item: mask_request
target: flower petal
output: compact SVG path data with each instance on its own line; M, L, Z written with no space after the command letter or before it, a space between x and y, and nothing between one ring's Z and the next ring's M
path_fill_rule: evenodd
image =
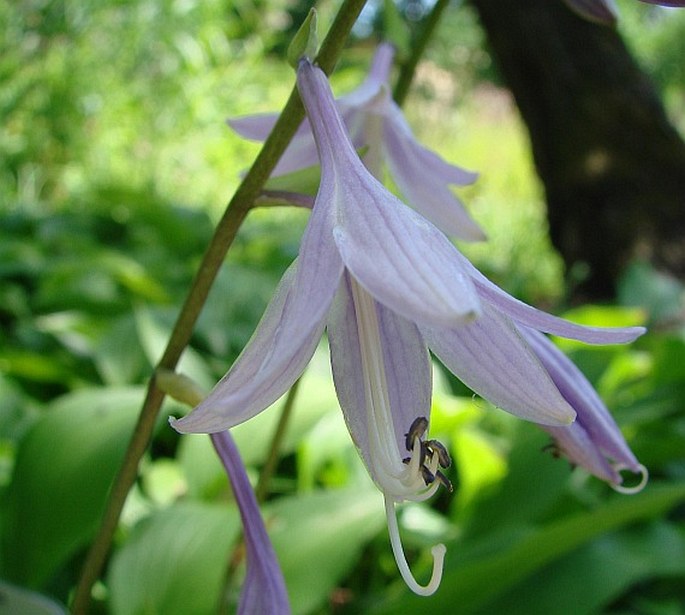
M347 172L347 178L339 181L337 191L338 224L334 230L334 237L344 263L361 285L381 303L412 321L431 326L453 326L476 317L481 309L470 280L455 257L457 250L439 230L384 189L365 169L361 168L356 176Z
M607 344L628 343L645 333L646 329L640 326L632 327L593 327L576 324L566 320L541 311L521 301L510 295L487 278L460 253L463 265L473 279L479 295L483 301L491 303L518 323L551 334L592 344Z
M622 480L619 473L613 468L592 440L587 432L581 424L577 422L563 427L540 426L552 436L559 451L572 465L579 466L583 468L600 479L615 484L620 484Z
M265 613L283 615L290 613L287 591L282 573L262 519L256 499L237 448L228 431L212 434L212 442L227 472L240 513L245 537L247 570L241 593L238 609L238 615L257 615Z
M445 233L467 241L480 241L486 239L485 233L472 219L461 202L452 192L447 184L447 178L441 176L446 167L454 171L448 180L452 183L471 183L477 176L458 177L467 181L456 182L459 169L450 165L418 144L411 135L401 135L392 121L386 119L384 123L384 134L385 156L392 177L407 202L420 213L432 222Z
M460 264L457 250L440 231L386 190L364 167L348 138L336 108L326 76L321 70L303 60L298 69L298 86L310 120L319 152L322 172L320 189L317 202L327 203L333 208L336 221L334 237L344 263L365 289L383 304L410 320L430 325L452 325L478 315L479 304L469 278Z
M282 175L317 164L318 160L316 148L309 123L305 118L272 173L273 177ZM269 135L278 118L278 114L257 114L236 118L229 118L226 122L236 133L245 138L263 143Z
M586 431L594 446L606 456L636 472L640 472L640 464L628 446L617 424L594 388L574 363L545 336L537 331L524 327L520 327L521 332L548 372L561 393L577 413L577 421ZM584 465L579 460L571 459L580 465Z
M247 420L267 407L285 393L299 376L311 358L323 331L326 315L342 275L343 265L331 239L331 212L326 208L315 205L302 241L299 257L286 273L253 336L229 372L215 387L206 399L190 414L172 424L179 432L214 432L229 428Z
M562 396L549 375L510 319L485 303L482 314L476 321L455 328L447 329L420 327L429 347L442 362L451 371L471 389L495 405L522 418L542 424L555 425L567 425L575 419L575 412Z
M383 360L394 429L399 451L405 451L405 433L413 421L419 416L429 418L432 386L430 358L424 341L416 326L376 302L382 344ZM332 369L337 394L350 434L374 480L378 482L369 449L367 405L358 326L350 286L349 276L345 274L329 314L328 331Z

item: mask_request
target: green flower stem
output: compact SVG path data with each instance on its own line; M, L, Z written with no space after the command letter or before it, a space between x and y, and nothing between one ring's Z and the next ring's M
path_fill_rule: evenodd
M234 195L217 227L171 334L165 352L157 367L174 370L182 353L188 344L193 330L216 276L242 223L252 207L262 188L304 117L304 111L296 89L294 88L279 119L252 166ZM92 587L99 577L108 553L127 495L137 476L139 463L149 444L164 395L157 387L153 376L148 386L146 397L123 461L112 487L98 532L88 552L74 596L72 610L75 615L85 615L89 609ZM317 57L317 62L326 73L330 73L366 0L345 0L333 23Z
M274 432L269 449L269 454L260 474L255 490L255 494L256 498L260 503L264 501L268 493L269 482L275 471L278 462L281 447L297 394L301 379L301 376L293 385L289 391L284 403L279 419L279 421Z
M407 61L402 65L398 79L394 89L393 96L396 103L401 106L407 95L415 73L416 67L425 50L425 49L437 26L444 10L449 5L449 0L438 0L427 18L422 30L412 46L411 54Z

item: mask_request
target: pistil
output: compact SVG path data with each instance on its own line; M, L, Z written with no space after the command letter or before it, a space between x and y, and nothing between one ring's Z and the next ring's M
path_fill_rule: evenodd
M450 458L442 445L430 445L422 441L429 422L423 417L418 417L412 424L405 437L405 444L411 455L403 459L398 445L389 398L376 302L351 276L350 281L359 337L366 404L370 462L374 479L384 495L387 521L392 549L401 575L410 589L420 595L430 595L436 591L441 580L445 546L440 544L433 547L433 571L429 583L424 586L417 583L409 568L402 547L394 504L405 500L420 501L430 498L443 483L451 486L438 469L441 459Z

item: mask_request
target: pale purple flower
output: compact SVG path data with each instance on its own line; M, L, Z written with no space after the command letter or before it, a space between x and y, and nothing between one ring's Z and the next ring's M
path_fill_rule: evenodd
M616 23L618 16L618 11L614 0L564 0L569 7L575 12L589 21L610 25ZM685 0L640 0L644 3L672 7L685 7Z
M541 426L553 437L555 452L565 457L573 464L581 467L599 478L608 482L618 491L632 493L640 490L647 483L648 471L637 459L626 443L615 421L596 391L572 361L565 355L544 335L527 327L520 327L521 332L542 363L563 396L576 411L578 418L570 425L561 427L551 426ZM619 472L624 469L641 475L641 481L635 487L624 487Z
M418 143L400 108L392 99L389 81L395 49L389 44L383 43L378 46L367 77L358 88L337 100L336 104L352 142L357 150L365 150L363 161L375 177L382 178L383 169L386 165L405 202L447 234L463 240L478 241L485 239L485 234L469 215L461 202L450 189L451 184L461 186L473 183L477 178L477 174L448 163L436 154ZM305 120L271 176L283 175L318 163L317 151L309 123ZM267 114L231 119L227 123L240 135L250 139L262 141L266 139L276 121L277 115Z
M278 562L261 517L258 504L246 473L238 450L228 430L211 434L212 442L227 472L240 513L243 527L246 550L246 574L241 593L238 608L238 615L262 615L267 613L275 615L288 615L290 611L285 583Z
M582 327L539 311L511 297L479 273L447 239L443 233L385 189L364 166L345 131L324 73L305 60L298 68L298 85L317 144L321 168L321 183L296 261L285 273L255 333L227 375L189 416L171 422L179 432L219 432L249 419L277 400L299 377L312 356L323 331L327 327L335 385L346 423L374 482L384 494L392 548L402 576L412 590L426 596L439 586L445 546L434 546L434 571L428 586L419 586L410 572L402 550L395 514L395 502L428 499L441 484L450 485L439 468L450 464L444 448L434 440L424 440L430 415L431 375L429 348L471 389L507 411L545 425L562 426L573 422L576 413L522 334L519 325L597 344L629 342L642 333L642 328L607 329Z

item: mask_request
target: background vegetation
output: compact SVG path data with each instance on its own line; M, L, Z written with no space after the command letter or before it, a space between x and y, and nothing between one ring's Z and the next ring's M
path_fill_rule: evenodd
M142 401L143 392L218 216L259 148L236 137L223 125L225 117L281 108L294 79L281 54L304 8L283 0L159 0L88 2L4 1L0 11L0 299L0 577L66 604ZM432 430L453 452L455 496L403 508L401 520L406 546L417 570L428 563L428 547L440 539L448 545L445 581L432 599L414 599L399 580L389 547L380 498L357 457L338 410L323 347L304 376L264 514L283 568L295 613L370 612L646 613L655 615L685 613L685 411L685 333L682 285L636 262L625 275L616 305L573 307L565 303L570 283L547 239L543 198L532 168L525 133L511 99L497 78L473 12L457 3L451 7L418 72L406 114L422 140L451 161L482 172L479 182L460 194L489 234L490 243L463 248L497 282L524 300L598 326L645 322L651 332L630 347L590 348L565 342L563 346L599 389L653 480L641 495L626 497L541 452L547 440L540 430L493 409L437 369ZM130 495L105 576L96 588L98 613L210 613L215 609L240 527L228 484L205 436L179 436L166 426L166 417L186 410L168 402L136 487ZM296 255L306 214L273 208L250 213L211 296L180 369L209 389L233 361L250 335L283 270ZM621 27L630 45L663 94L675 123L685 128L685 14L623 2ZM371 3L332 81L340 93L359 83L370 56L377 6ZM250 473L256 477L266 458L279 409L274 408L234 431ZM420 19L422 3L404 3L408 15ZM338 3L321 2L324 24ZM3 583L0 588L7 602L20 597ZM238 592L241 570L227 585Z

